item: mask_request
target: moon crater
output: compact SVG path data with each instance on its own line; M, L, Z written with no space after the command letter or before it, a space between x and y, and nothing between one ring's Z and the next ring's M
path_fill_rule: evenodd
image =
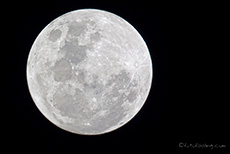
M62 32L60 31L62 30L57 29L53 29L50 33L49 38L48 39L52 41L53 42L54 42L59 38L60 38Z

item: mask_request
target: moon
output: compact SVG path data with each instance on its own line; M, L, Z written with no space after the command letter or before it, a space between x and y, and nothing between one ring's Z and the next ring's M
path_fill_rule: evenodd
M137 114L144 104L150 91L152 80L152 64L149 51L145 42L136 29L124 19L112 13L106 11L94 9L82 9L66 13L57 18L47 25L40 33L35 40L29 53L27 64L27 81L29 90L32 98L37 107L46 118L55 125L62 129L76 134L87 135L97 135L107 133L117 129L124 125L129 121Z

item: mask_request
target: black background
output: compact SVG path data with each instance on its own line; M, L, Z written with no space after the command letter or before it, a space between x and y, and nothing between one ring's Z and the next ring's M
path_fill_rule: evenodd
M7 88L6 92L7 100L10 110L6 110L9 119L6 128L8 144L14 149L27 150L75 152L130 152L175 151L173 150L182 151L188 149L178 147L179 143L221 144L228 145L226 141L228 128L227 123L227 114L225 101L217 91L218 83L214 82L221 71L214 62L219 58L208 58L210 54L217 56L217 48L211 40L213 33L209 33L210 26L209 21L210 14L205 12L201 15L192 9L191 12L187 10L189 6L185 6L183 10L179 10L173 7L168 7L156 5L152 2L126 1L96 1L84 0L82 1L51 1L47 2L37 1L19 2L13 3L14 7L8 15L13 21L7 22L12 33L10 36L14 43L7 46L12 52L6 51L7 55L7 65L11 69L7 69ZM42 115L33 102L29 92L26 80L26 64L28 55L31 47L36 37L46 25L59 16L70 11L86 8L92 8L105 10L121 16L136 28L145 40L150 52L153 66L153 76L152 87L148 98L145 104L138 114L128 123L122 127L112 132L96 136L87 136L79 135L67 132L57 127L50 122ZM169 46L172 55L170 77L172 83L169 102L168 97L168 54Z

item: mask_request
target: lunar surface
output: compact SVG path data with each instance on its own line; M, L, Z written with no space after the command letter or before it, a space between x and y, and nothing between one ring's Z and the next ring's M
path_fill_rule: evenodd
M149 52L144 40L134 27L120 17L114 14L105 11L93 9L83 9L67 13L55 19L43 29L34 42L29 54L27 65L27 80L30 93L36 105L43 115L50 121L57 126L67 131L78 134L87 135L94 135L103 134L114 130L124 125L134 117L142 107L146 100L150 90L152 79L152 64Z

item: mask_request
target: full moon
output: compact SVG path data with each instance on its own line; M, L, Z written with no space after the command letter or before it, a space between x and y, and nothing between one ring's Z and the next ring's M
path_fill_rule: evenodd
M40 33L35 40L30 51L27 62L27 81L30 93L36 105L42 114L50 121L61 129L74 133L84 135L96 135L110 132L119 128L132 119L139 111L145 102L149 93L152 81L152 64L149 51L145 42L136 29L124 19L112 13L106 11L94 9L83 9L66 13L57 18L47 25Z

